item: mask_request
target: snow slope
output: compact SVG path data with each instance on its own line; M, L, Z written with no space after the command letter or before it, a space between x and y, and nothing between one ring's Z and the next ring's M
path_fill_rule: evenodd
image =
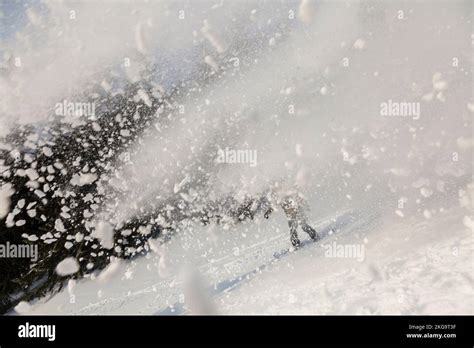
M212 229L199 229L177 236L158 252L111 270L105 279L84 280L50 299L33 305L28 314L210 314L214 313L241 314L426 314L473 313L472 234L462 223L458 212L453 208L427 221L407 221L395 216L389 221L382 222L380 214L355 212L340 213L315 222L315 226L324 237L319 243L308 241L300 250L288 251L288 233L282 216L275 224L266 220L238 227L234 230ZM335 244L340 245L364 245L363 258L349 257L328 257L327 246ZM75 297L71 304L71 294Z

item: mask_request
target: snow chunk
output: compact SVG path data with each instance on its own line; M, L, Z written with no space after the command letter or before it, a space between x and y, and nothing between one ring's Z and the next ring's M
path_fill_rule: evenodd
M207 55L204 60L206 64L210 66L214 71L217 71L219 68L216 62L212 56Z
M101 85L102 88L107 92L111 91L112 87L108 81L104 80L102 80Z
M79 265L76 259L72 257L68 257L59 263L56 268L56 273L61 276L65 276L70 275L76 273L79 269Z
M128 129L123 129L120 131L120 135L124 137L129 137L131 133L130 132Z
M457 139L457 146L463 151L467 150L474 146L474 139L472 138L461 137Z
M469 216L464 216L463 221L464 225L469 228L470 228L472 232L474 229L474 220Z
M474 112L474 103L472 103L468 102L467 105L468 110L472 112Z
M204 20L203 26L201 29L201 31L203 35L211 44L216 50L218 53L222 53L226 51L227 47L223 42L222 40L214 30L207 20Z
M353 48L357 50L364 50L366 47L366 41L360 38L356 40L353 45Z
M35 170L31 168L27 168L29 169L25 170L25 174L27 175L29 179L33 181L34 180L38 179L39 175L36 170Z
M135 30L135 39L136 47L139 52L143 54L149 54L148 49L146 44L145 43L144 33L143 28L143 22L142 24L141 22L136 25ZM152 23L144 23L148 26Z
M25 201L26 203L25 199L20 199L17 204L18 208L22 209L25 205Z
M31 307L28 302L22 301L20 301L14 308L15 311L20 314L27 313L31 310Z
M423 213L423 214L426 219L430 219L432 215L430 211L426 209L425 209Z
M99 124L95 122L93 122L92 125L93 130L96 132L102 131L101 130L101 128Z
M420 190L420 192L422 196L427 198L431 196L433 192L431 189L424 187L423 186Z
M303 153L302 145L300 144L296 144L295 147L295 152L298 157L302 157Z
M55 230L59 232L64 232L66 231L63 223L62 220L58 219L56 219L55 222Z
M396 176L403 177L408 177L410 174L410 170L406 168L392 168L388 171L392 174Z
M31 235L26 238L30 241L34 242L40 239L35 235Z
M114 230L112 226L108 223L103 221L99 221L101 222L98 222L95 229L92 234L95 238L99 239L100 242L103 247L107 249L112 249L112 248L114 244Z
M422 177L412 183L412 187L417 188L422 188L424 186L429 186L430 184L430 180L426 178Z
M80 174L75 174L71 180L70 181L71 184L77 186L82 186L90 184L94 182L99 177L95 174L89 173L86 174L82 173Z
M121 262L120 259L118 259L111 257L111 261L109 265L103 270L97 278L97 281L101 283L106 283L111 280L110 279L114 277L114 276L120 269Z
M204 279L198 271L194 269L185 269L182 276L183 290L183 299L190 314L207 315L216 313L216 309L214 307L209 290L209 284L206 283Z
M137 97L138 99L143 101L148 107L150 107L152 106L152 102L147 93L143 89L139 89L137 92Z
M298 17L303 23L307 24L311 23L315 16L316 12L316 6L314 1L308 0L302 0L298 9Z
M14 192L11 187L11 184L3 185L0 189L0 219L2 219L6 216L7 216L10 210L10 197Z
M433 88L438 91L441 91L446 89L447 87L447 83L446 81L442 79L442 74L438 72L434 74L432 78Z
M47 147L43 147L42 150L43 154L48 157L51 157L53 154L52 150L50 149L52 148Z
M28 7L25 12L30 23L35 26L39 26L41 23L41 17L30 7Z

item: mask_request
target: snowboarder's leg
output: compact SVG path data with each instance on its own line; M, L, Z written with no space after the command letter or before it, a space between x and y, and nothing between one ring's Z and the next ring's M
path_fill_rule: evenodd
M304 221L301 224L303 231L309 234L310 238L315 241L319 240L320 238L319 234L316 231L316 230L309 225Z
M294 247L298 247L300 244L300 240L298 239L297 232L298 223L296 219L290 219L289 218L288 223L290 230L290 240L292 244Z
M261 197L258 201L257 209L255 209L264 213L264 218L267 219L268 219L270 215L273 211L273 208L271 203L268 198L264 196L265 197Z
M268 208L264 214L265 219L268 219L270 215L273 211L274 210L270 207L271 208Z

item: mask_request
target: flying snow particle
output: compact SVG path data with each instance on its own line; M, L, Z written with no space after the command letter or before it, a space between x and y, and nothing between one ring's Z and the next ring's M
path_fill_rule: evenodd
M99 132L101 129L100 125L98 123L94 122L92 123L92 127L95 132Z
M217 71L219 69L217 64L213 57L209 56L206 56L204 60L206 64L210 66L214 71Z
M68 257L60 262L57 266L56 269L56 273L61 276L65 276L70 275L76 273L79 269L79 265L77 261L74 257Z
M59 232L65 232L66 230L62 221L63 220L57 219L55 221L55 230Z
M70 296L74 296L74 290L76 283L77 282L73 279L69 279L67 286L67 289Z
M388 171L392 174L396 176L402 177L406 177L409 176L410 172L410 170L406 168L392 168Z
M34 242L40 239L35 235L31 235L27 237L28 240Z
M29 303L24 301L20 301L14 308L15 311L20 314L26 313L30 311L31 309L31 307Z
M34 218L36 215L36 209L29 209L31 210L27 210L27 213L30 218Z
M143 101L148 107L150 107L152 106L152 102L150 98L146 92L145 90L141 89L140 88L137 92L137 94L136 98Z
M187 269L183 271L182 279L183 277L184 302L185 302L190 314L206 315L215 313L216 311L212 302L208 287L201 275L196 270L192 269Z
M303 153L302 146L301 144L296 144L295 147L295 152L298 157L302 157Z
M424 186L429 186L430 184L430 180L424 177L420 177L420 178L416 180L416 181L412 183L412 187L417 188L422 188Z
M447 87L447 83L446 81L442 79L442 74L438 72L434 74L432 78L432 82L434 90L439 91L445 90Z
M474 145L474 138L469 138L461 137L457 139L457 146L463 151L468 150L468 149L473 147Z
M472 232L474 229L474 220L469 216L464 216L463 221L464 225L469 228L470 228Z
M16 227L22 226L26 224L26 220L22 220L24 219L16 221L15 225L18 226Z
M88 173L81 173L79 174L75 174L70 181L71 184L77 186L82 186L90 184L94 182L98 178L96 174Z
M51 157L53 154L52 150L50 149L52 148L47 147L43 147L42 150L43 154L48 157Z
M10 197L14 192L11 188L11 184L3 185L0 189L0 219L2 219L6 216L7 216L10 210Z
M309 0L302 0L298 9L298 17L303 23L307 24L311 23L315 16L316 12L316 8L315 1Z
M123 129L120 131L120 135L124 137L129 137L131 133L130 132L128 129Z
M28 7L25 12L30 23L35 26L39 26L41 23L41 17L34 11L32 7Z
M39 175L36 170L32 169L33 168L28 168L25 172L29 179L33 181L39 178Z
M98 222L95 229L92 234L95 238L99 239L100 242L103 247L107 249L111 249L113 247L114 243L114 230L112 226L108 223L103 221L99 221L101 222Z
M203 35L211 44L216 50L218 53L222 53L226 51L227 47L220 37L215 31L212 27L207 20L204 20L204 24L202 28L201 27L201 31Z
M423 186L420 190L420 192L422 196L427 198L431 196L433 192L431 189L424 187Z
M101 83L101 87L107 92L109 92L112 88L112 87L108 81L104 80Z
M84 236L82 233L78 232L77 232L75 236L75 241L77 242L81 242L83 240Z
M366 41L360 38L356 40L353 45L353 48L357 50L364 50L366 47Z
M143 54L149 54L148 49L145 40L144 30L143 29L144 23L140 22L136 25L135 30L135 39L136 47L139 52ZM151 23L147 22L148 23L145 23L149 27L151 27Z
M121 262L120 259L114 258L112 256L111 261L107 267L101 272L97 278L97 281L101 283L105 283L109 281L120 269Z

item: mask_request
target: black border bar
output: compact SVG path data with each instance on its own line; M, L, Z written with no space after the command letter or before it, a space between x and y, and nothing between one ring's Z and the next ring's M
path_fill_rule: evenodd
M407 344L411 346L432 346L436 345L472 347L474 342L473 335L473 316L1 316L0 321L0 344L2 348L11 346L46 345L118 345L123 344L135 346L158 343L158 346L182 344L191 345L220 345L224 344L291 345L351 345L382 344L394 345ZM19 326L27 323L31 325L55 325L55 341L50 341L46 338L18 338ZM407 337L407 334L421 334L422 337ZM447 335L440 338L438 334Z

